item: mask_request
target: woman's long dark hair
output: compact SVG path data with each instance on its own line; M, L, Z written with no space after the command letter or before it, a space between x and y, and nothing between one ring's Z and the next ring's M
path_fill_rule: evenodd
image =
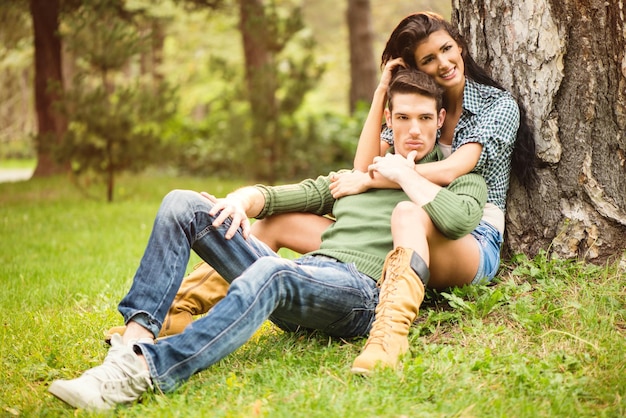
M506 90L486 72L482 67L477 64L470 54L466 43L456 28L439 15L427 11L406 16L396 27L389 38L382 54L381 61L383 67L390 60L401 57L407 65L417 69L414 53L418 45L434 32L444 30L453 38L462 49L461 55L464 62L465 76L479 83L495 87L501 90ZM537 178L534 134L527 117L527 113L523 104L517 99L520 115L520 122L512 157L512 172L523 186L529 188Z

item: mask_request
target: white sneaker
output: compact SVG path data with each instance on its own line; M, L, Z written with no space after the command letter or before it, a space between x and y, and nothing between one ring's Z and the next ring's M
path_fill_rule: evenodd
M56 380L49 386L49 392L63 401L76 408L81 408L89 410L105 410L114 408L117 404L130 403L139 399L144 392L153 387L148 370L134 352L132 345L124 345L120 334L114 334L111 340L111 348L102 365L89 370L77 379L69 380Z

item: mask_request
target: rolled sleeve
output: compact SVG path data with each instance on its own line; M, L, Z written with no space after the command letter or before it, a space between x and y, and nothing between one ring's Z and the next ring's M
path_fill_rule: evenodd
M257 215L256 219L261 219L276 214L294 212L306 212L321 215L331 214L335 200L332 196L329 186L332 173L327 176L320 176L315 179L308 179L296 184L274 186L256 185L255 187L262 192L265 198L265 204L261 212Z
M447 238L455 240L468 234L477 227L483 214L483 210L487 197L487 189L485 181L479 174L467 174L456 179L446 188L440 190L434 199L423 207L435 225Z

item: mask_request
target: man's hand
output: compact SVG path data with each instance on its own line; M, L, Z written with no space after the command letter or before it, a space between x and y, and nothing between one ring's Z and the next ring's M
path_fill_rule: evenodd
M374 173L378 173L389 180L401 185L402 185L402 180L406 180L407 173L414 172L415 160L417 153L416 151L411 151L405 158L397 154L388 154L382 157L375 157L372 164L369 165L368 172L370 177L374 179Z
M231 225L225 233L225 239L231 239L236 233L238 228L241 227L244 239L248 239L250 232L250 222L246 213L245 204L240 198L229 195L225 198L218 198L206 192L200 192L201 195L215 204L209 213L212 216L217 216L212 225L214 227L219 227L229 216L232 220Z
M366 173L356 170L355 171L336 174L331 178L330 190L333 198L337 199L349 195L354 195L365 192L369 189L370 178Z

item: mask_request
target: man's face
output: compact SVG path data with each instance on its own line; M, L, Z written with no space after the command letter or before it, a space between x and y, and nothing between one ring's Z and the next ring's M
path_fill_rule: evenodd
M410 151L417 151L416 161L420 160L426 155L433 150L436 141L437 131L442 125L445 117L445 109L438 112L435 99L416 94L400 94L396 93L393 97L392 108L391 112L387 109L385 113L387 125L393 130L394 148L396 153L406 157Z

